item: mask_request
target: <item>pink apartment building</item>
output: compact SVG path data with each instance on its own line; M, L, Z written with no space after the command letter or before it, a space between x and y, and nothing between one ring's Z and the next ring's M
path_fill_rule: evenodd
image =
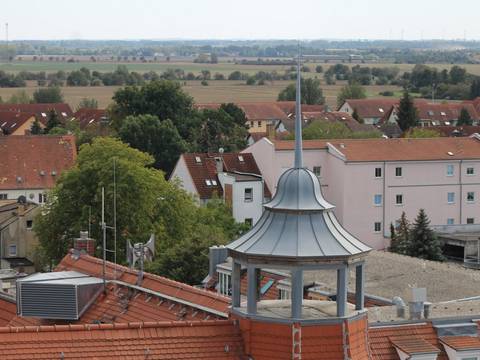
M476 135L467 138L399 139L325 140L304 141L304 164L318 176L322 185L322 190L327 200L336 206L335 213L339 221L354 235L367 244L379 250L389 246L390 224L395 224L403 211L412 222L421 207L425 209L433 225L480 224L480 137ZM294 156L294 141L271 141L265 138L247 148L245 152L252 153L268 187L275 194L277 180L282 173L289 168Z

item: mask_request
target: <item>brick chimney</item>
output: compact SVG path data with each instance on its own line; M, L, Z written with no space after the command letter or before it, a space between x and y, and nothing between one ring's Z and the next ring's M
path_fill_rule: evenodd
M79 251L83 253L86 253L92 256L94 256L95 250L95 240L89 237L89 235L87 231L81 231L80 233L80 237L75 239L74 240L74 249Z

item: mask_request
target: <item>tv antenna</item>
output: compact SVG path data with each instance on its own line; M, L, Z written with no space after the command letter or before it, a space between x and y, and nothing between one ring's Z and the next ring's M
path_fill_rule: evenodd
M6 24L5 22L6 39L6 58L8 64L10 62L9 49L9 42L8 25L9 27L8 22Z

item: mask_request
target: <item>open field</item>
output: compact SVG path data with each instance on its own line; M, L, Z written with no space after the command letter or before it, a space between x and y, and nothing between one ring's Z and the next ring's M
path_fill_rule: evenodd
M203 70L210 70L212 74L218 72L227 75L236 70L240 71L244 73L253 74L259 71L275 71L282 73L290 67L287 65L242 65L231 62L220 62L217 64L201 64L190 61L154 62L149 63L135 62L99 62L85 61L69 63L70 62L44 61L28 61L15 61L11 63L0 63L0 70L15 73L22 71L28 71L35 72L44 71L48 73L62 70L67 71L77 70L82 67L86 67L93 71L107 72L115 70L118 65L124 65L130 70L142 73L153 71L161 73L169 69L175 69L180 68L187 72L199 73ZM360 66L379 67L388 67L395 66L399 68L402 72L411 70L415 65L411 64L371 63L359 64ZM306 64L311 68L312 73L304 73L305 76L309 76L322 75L313 72L316 65L322 65L324 69L335 64L333 62L327 63L319 63L311 62ZM458 66L465 67L470 74L480 75L480 64L462 64ZM453 64L426 64L440 69L449 69ZM347 64L346 65L353 66L358 64Z
M183 88L188 93L198 102L246 102L275 101L280 91L290 83L294 83L289 81L277 81L261 86L247 86L243 81L209 81L209 86L202 86L199 81L187 81ZM119 87L63 87L62 90L66 101L75 109L81 99L85 97L95 98L99 103L99 107L103 108L107 106L112 102L111 98L114 93ZM339 82L335 85L329 85L321 84L327 104L332 108L336 108L336 98L339 90L344 84ZM30 86L25 88L0 88L0 97L6 100L13 94L24 89L30 95L38 88L35 86ZM394 91L399 91L400 89L394 86L374 86L365 86L368 96L375 97L381 91L389 90Z

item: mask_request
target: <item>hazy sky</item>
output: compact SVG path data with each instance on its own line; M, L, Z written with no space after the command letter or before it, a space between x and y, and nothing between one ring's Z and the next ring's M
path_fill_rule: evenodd
M5 36L4 23L9 22L10 39L214 39L277 39L281 38L296 39L330 38L353 39L400 39L403 31L404 39L450 39L457 38L480 39L480 0L404 0L400 1L384 0L235 0L81 0L0 0L0 32L2 40Z

